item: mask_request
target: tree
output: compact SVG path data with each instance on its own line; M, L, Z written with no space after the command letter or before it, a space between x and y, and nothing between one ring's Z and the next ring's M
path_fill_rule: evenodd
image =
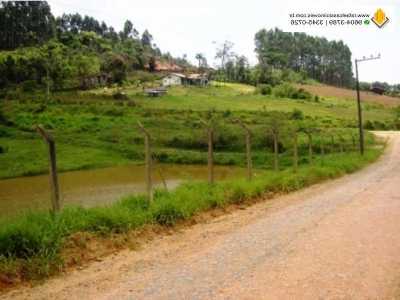
M0 50L11 50L21 46L29 46L43 43L55 36L55 20L50 10L50 7L46 1L2 1L0 4Z
M229 41L225 41L223 44L218 46L216 50L216 54L215 58L220 60L221 61L220 68L223 69L225 68L225 65L227 61L229 61L234 54L232 51L232 49L234 45L235 44Z
M204 60L205 58L203 54L201 53L197 53L195 57L198 61L198 68L201 68Z
M154 72L156 68L156 60L154 56L152 56L149 61L149 70L150 72Z
M130 37L132 33L133 29L133 25L131 21L130 20L126 20L128 21L125 21L124 27L122 32L122 36L121 34L123 40L124 40Z
M127 75L128 64L127 63L127 59L121 55L120 55L113 53L108 53L100 69L104 72L111 74L113 82L121 83L126 79Z
M75 63L76 73L78 77L80 80L80 85L82 89L86 89L91 87L91 84L87 81L89 80L91 76L99 74L100 70L100 63L97 57L80 54L74 59Z
M235 73L236 77L235 80L242 83L249 83L250 75L249 65L248 60L244 55L236 57L236 60L235 67L236 71Z
M261 72L261 82L270 83L271 75L274 69L284 70L289 69L297 72L301 72L314 79L333 85L350 87L353 82L351 52L348 47L341 41L329 41L324 38L314 37L301 33L294 33L284 32L278 29L268 30L263 29L256 33L255 38L256 51Z
M143 32L142 36L141 41L143 45L143 46L147 47L146 46L150 48L152 47L152 42L153 38L151 34L149 33L147 29Z

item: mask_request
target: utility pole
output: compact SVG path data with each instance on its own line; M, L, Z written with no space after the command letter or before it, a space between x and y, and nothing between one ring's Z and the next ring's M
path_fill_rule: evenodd
M372 60L380 59L380 55L379 53L377 57L372 55L368 58L364 56L362 59L355 59L356 79L357 100L358 117L359 137L359 146L360 154L363 155L364 153L364 136L362 118L362 111L360 95L359 80L358 63L360 62Z

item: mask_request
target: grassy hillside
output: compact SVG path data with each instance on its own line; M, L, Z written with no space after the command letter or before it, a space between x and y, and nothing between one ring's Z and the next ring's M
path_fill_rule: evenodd
M179 163L205 163L207 146L205 131L200 122L200 118L206 119L212 114L217 121L216 138L216 163L243 165L244 138L242 130L232 122L236 118L240 118L250 126L254 132L253 143L255 166L269 168L272 164L271 148L272 140L268 132L268 122L278 111L282 115L278 118L287 119L287 126L297 125L324 129L324 143L331 143L331 135L334 139L333 151L339 151L339 139L343 138L348 146L353 143L351 135L356 132L356 112L354 103L331 97L308 100L285 99L257 94L252 86L226 83L213 85L207 88L191 87L174 87L168 90L168 94L158 98L153 98L143 95L143 87L129 86L121 90L128 96L128 100L116 100L112 97L118 89L102 89L80 92L66 92L55 94L50 102L46 103L40 94L19 94L16 100L3 101L2 108L4 119L0 128L0 164L6 167L0 168L0 178L37 174L47 171L47 159L46 148L33 128L34 124L42 124L53 133L57 142L59 165L61 171L68 170L99 167L128 163L141 163L143 156L143 139L136 124L139 119L153 135L155 155L160 162ZM375 122L377 129L392 128L394 117L393 109L381 105L368 103L364 105L366 121ZM282 166L289 165L291 160L291 142L285 132L280 143ZM300 137L300 155L307 155L306 137L303 133ZM317 134L314 141L317 153L321 134Z

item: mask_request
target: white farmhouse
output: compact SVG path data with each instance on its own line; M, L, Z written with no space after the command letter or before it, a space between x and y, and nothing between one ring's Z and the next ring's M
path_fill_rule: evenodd
M162 82L163 86L168 86L181 85L183 84L183 80L187 77L185 75L178 73L170 73L162 79Z

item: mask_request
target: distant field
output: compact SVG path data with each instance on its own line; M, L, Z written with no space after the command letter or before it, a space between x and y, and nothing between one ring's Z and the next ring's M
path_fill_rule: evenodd
M277 98L273 96L266 96L255 93L255 88L249 85L230 83L215 83L207 88L191 87L172 87L168 90L168 94L162 97L153 98L143 95L141 88L137 88L131 87L124 90L136 103L147 109L163 109L182 110L203 111L207 110L228 111L274 111L291 112L295 109L301 110L305 114L309 116L335 118L345 120L354 120L356 115L356 107L355 102L345 101L339 96L333 92L329 96L329 90L325 91L324 86L304 86L308 88L314 87L317 90L311 93L321 96L319 102L311 101L288 99ZM364 114L365 120L376 121L387 121L393 119L393 112L382 105L378 105L375 103L369 103L365 108ZM100 89L93 92L99 95L110 94L114 91L110 90ZM326 97L324 93L319 93L319 89L326 92ZM341 91L341 89L332 88L332 92L336 90ZM350 99L351 91L348 92Z
M322 84L316 85L298 85L313 94L325 97L334 97L354 101L356 98L356 91L348 89L335 87ZM400 105L400 98L397 98L384 95L380 95L370 92L361 92L361 99L365 102L381 104L390 107L395 107Z

